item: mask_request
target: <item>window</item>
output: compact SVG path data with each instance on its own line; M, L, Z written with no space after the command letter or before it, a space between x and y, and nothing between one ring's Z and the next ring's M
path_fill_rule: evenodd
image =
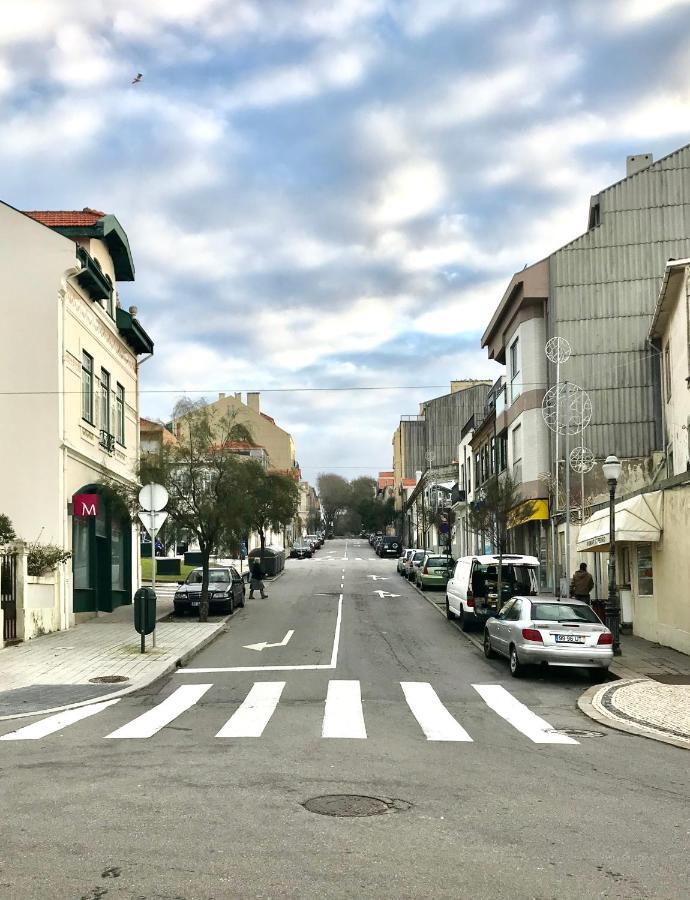
M494 475L496 471L496 440L492 436L490 444L490 451L489 470L491 475Z
M519 381L520 370L519 347L519 338L516 338L514 342L510 345L509 354L510 366L511 394L510 400L511 404L517 399L521 391Z
M100 429L107 434L111 433L110 422L110 375L105 369L101 368L100 385Z
M640 543L637 547L638 594L641 596L649 596L653 595L653 580L652 551L651 544L646 544Z
M94 425L93 404L93 394L94 390L93 381L93 358L87 353L83 351L82 358L82 418Z
M73 519L73 546L72 550L73 556L73 581L75 589L89 589L91 584L90 529L90 519L76 516Z
M672 389L671 369L670 352L670 343L667 343L664 349L663 357L665 392L665 397L666 403L670 401Z
M481 483L480 453L478 451L475 456L475 487L478 487Z
M465 482L465 464L463 463L460 467L460 484L461 490L467 490Z
M498 471L502 472L506 469L507 463L507 434L498 435L497 443L498 457Z
M125 559L124 528L120 521L113 519L111 526L111 579L112 589L121 591L125 589Z
M125 389L121 384L117 383L116 388L116 437L117 441L121 446L125 446Z
M512 432L512 459L513 477L515 481L522 481L521 464L522 448L521 425L517 425Z

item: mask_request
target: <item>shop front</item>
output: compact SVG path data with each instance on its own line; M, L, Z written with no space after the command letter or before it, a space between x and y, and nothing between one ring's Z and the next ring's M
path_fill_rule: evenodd
M90 484L80 489L73 497L73 534L72 547L73 613L111 612L118 607L132 603L132 526L130 517L122 502L102 485Z

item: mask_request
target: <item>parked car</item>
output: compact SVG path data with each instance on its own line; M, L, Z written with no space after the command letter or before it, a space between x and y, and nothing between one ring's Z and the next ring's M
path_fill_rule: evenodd
M397 572L402 575L406 575L406 571L405 566L407 560L416 552L416 548L405 548L402 552L398 559L397 564Z
M322 545L323 542L319 536L315 534L307 534L305 540L311 543L314 545L314 549L319 549Z
M245 581L233 566L226 567L213 567L209 569L209 582L208 586L209 600L209 611L220 611L228 614L245 605ZM189 573L185 581L178 582L179 586L173 598L174 614L179 615L199 608L203 573L202 568L197 568Z
M387 536L382 537L381 541L377 545L376 551L379 556L383 558L392 556L397 557L401 555L402 551L402 542L400 538L396 536Z
M439 588L444 589L454 562L452 557L427 552L415 572L415 584L423 591L429 588Z
M535 557L511 554L504 554L502 558L501 577L501 603L497 599L499 557L495 555L483 555L458 559L446 589L446 614L449 619L459 618L461 626L464 631L481 626L501 609L503 604L516 595L533 596L539 593L539 560Z
M290 554L290 558L304 559L305 558L311 558L313 554L311 546L305 542L296 542L291 549Z
M373 547L374 551L378 556L378 549L382 540L383 540L383 535L376 535L373 542Z
M489 659L497 653L508 658L511 676L518 677L524 673L527 666L535 664L587 668L593 681L603 680L613 659L613 635L587 603L577 600L531 597L514 597L506 603L498 615L487 620L484 631L484 653Z
M405 566L405 573L408 580L415 581L416 568L420 565L426 554L426 550L417 550L407 559Z

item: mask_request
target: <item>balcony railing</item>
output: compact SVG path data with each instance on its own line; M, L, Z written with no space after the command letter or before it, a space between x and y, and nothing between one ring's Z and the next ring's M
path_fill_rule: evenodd
M102 449L109 453L113 452L115 448L115 436L107 431L101 429L99 443Z
M111 280L103 271L99 263L83 247L77 247L77 257L82 265L82 269L77 276L77 281L88 293L92 299L97 301L110 300L113 292L113 286Z

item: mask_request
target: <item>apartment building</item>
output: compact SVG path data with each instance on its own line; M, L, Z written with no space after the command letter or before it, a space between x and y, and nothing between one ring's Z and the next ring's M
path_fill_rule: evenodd
M136 487L139 452L139 367L153 351L153 342L137 319L137 309L121 307L118 285L134 280L134 266L127 236L117 219L98 210L22 212L0 202L0 280L4 317L0 335L0 364L4 393L0 401L3 427L0 438L0 510L10 516L21 538L56 544L72 553L71 562L46 578L33 608L26 611L19 628L21 638L72 626L82 616L108 611L130 602L138 580L138 544L135 526L108 486L113 483Z

